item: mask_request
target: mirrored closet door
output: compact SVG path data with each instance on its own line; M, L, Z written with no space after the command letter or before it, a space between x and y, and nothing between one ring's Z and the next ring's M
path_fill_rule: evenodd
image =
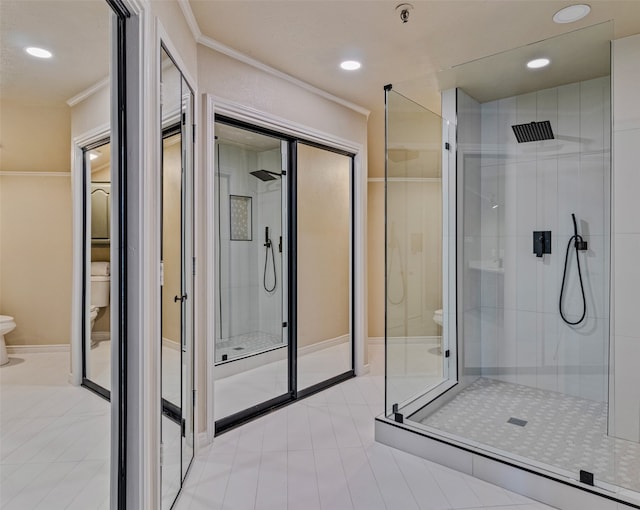
M161 394L162 398L161 441L161 462L162 508L167 510L173 506L193 456L194 435L193 404L194 399L193 370L193 184L193 94L189 86L167 51L163 48L161 61L162 119L162 168L162 213L161 312Z

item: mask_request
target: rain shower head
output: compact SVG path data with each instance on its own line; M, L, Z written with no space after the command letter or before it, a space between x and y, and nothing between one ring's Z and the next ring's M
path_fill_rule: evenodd
M281 174L274 172L262 169L256 171L250 172L250 174L265 182L268 181L275 180L281 176Z
M554 139L554 134L551 127L550 121L534 122L525 124L511 125L518 142L519 143L547 140Z

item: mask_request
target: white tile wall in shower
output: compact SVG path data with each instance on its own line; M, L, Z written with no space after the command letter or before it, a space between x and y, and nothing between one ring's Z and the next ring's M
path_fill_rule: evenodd
M596 79L499 100L481 105L482 154L480 192L481 219L478 231L465 230L465 235L473 234L481 236L481 254L484 261L496 257L504 272L481 276L482 318L491 324L482 328L483 373L495 372L490 363L497 358L497 378L596 400L605 400L608 335L608 254L606 249L608 232L609 132L607 125L609 114L609 77ZM589 252L580 254L587 297L589 324L573 329L560 323L557 309L566 246L573 229L571 213L577 213L580 231L589 243ZM554 140L520 144L516 142L511 125L549 119L556 136ZM579 313L582 299L578 284L574 255L570 260L565 302L570 313ZM552 230L552 254L538 259L532 252L532 234L534 230ZM498 332L498 341L490 338L495 328ZM496 196L497 210L488 205ZM495 344L499 355L494 357Z
M634 441L640 440L640 338L640 273L638 261L640 246L640 208L636 194L640 186L638 163L640 159L640 102L638 98L638 84L640 80L640 34L613 41L613 78L614 142L613 199L614 217L612 242L613 248L612 272L613 278L613 301L612 313L614 340L612 355L614 359L612 385L612 413L610 417L610 430L618 437Z
M615 175L614 182L614 211L615 219L614 228L616 234L640 233L640 214L638 210L638 194L640 187L639 149L640 145L640 127L632 129L615 131L614 150Z

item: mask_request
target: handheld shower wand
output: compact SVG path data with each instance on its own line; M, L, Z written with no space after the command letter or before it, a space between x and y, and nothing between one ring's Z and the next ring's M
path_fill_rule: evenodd
M565 258L562 283L559 300L559 313L564 322L570 325L578 325L586 318L586 299L578 251L587 251L587 242L578 234L577 225L575 214L572 214L572 217L574 229L574 234L570 239L568 243ZM575 249L577 266L582 299L583 309L580 319L574 322L567 319L564 314L562 306L563 302L563 296L567 272L569 253L572 246L572 242Z
M264 245L266 249L265 256L265 260L263 274L263 286L265 290L270 293L274 291L276 287L277 283L276 267L275 260L273 244L269 236L269 228L267 225L265 228L265 241ZM268 263L269 253L271 253L272 262L273 266L273 271L274 279L273 284L270 288L267 283L267 267Z

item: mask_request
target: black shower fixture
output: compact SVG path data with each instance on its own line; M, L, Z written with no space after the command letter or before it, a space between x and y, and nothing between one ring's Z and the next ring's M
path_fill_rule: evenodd
M263 181L268 181L275 180L282 175L279 173L263 169L259 170L250 172L250 174L258 178Z
M551 126L550 121L545 121L537 122L533 122L524 124L512 125L512 127L518 143L522 143L554 139L554 134Z
M570 237L567 247L564 264L563 275L559 300L559 312L562 319L565 323L572 326L580 324L586 318L586 298L582 274L578 252L588 250L587 242L583 238L578 232L575 214L572 214L572 218L574 230L574 235ZM582 301L582 316L576 321L570 321L565 315L563 311L563 296L565 287L568 265L570 250L573 246L576 254L576 262Z

